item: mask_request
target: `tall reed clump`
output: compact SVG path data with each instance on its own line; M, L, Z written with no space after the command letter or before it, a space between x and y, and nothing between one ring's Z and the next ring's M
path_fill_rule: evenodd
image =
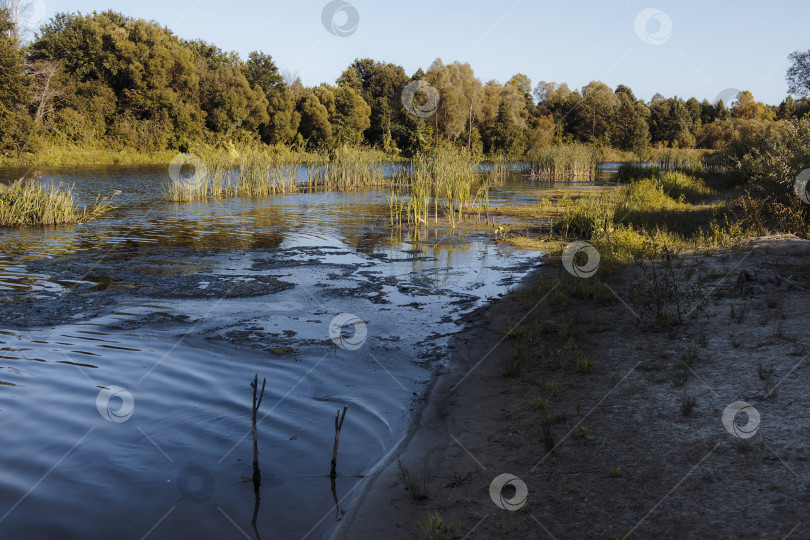
M289 167L279 161L271 154L256 149L241 153L238 166L238 195L249 197L258 197L281 193L292 192L296 190L294 167Z
M173 202L192 202L204 200L208 199L209 187L209 179L207 176L196 179L190 179L186 180L182 179L178 181L172 180L164 185L164 191L167 199Z
M536 149L530 152L529 157L531 164L531 172L532 176L554 179L564 179L591 178L595 173L598 161L598 151L591 146L580 144L549 146Z
M246 147L241 150L206 152L199 160L198 164L204 165L204 169L191 172L181 172L180 177L171 179L165 186L166 197L175 202L205 201L209 198L250 197L258 197L295 191L295 166L286 164L283 157L258 147ZM197 160L190 157L189 162L193 164Z
M702 170L705 160L706 154L706 150L694 149L660 148L650 150L647 161L658 164L661 168L668 169L686 169L699 166Z
M365 187L381 186L386 183L384 166L381 159L385 155L365 150L343 146L323 155L323 164L308 167L307 176L307 184L312 188L316 186L339 191L347 191Z
M9 185L0 185L0 226L7 227L80 223L94 219L115 208L110 199L98 197L93 205L80 207L75 204L72 187L65 187L51 183L45 184L36 179L20 179Z
M417 155L412 160L409 168L400 170L395 176L389 201L393 225L402 224L402 217L396 213L405 211L408 225L419 226L427 226L432 215L434 222L438 223L440 210L449 221L451 226L455 226L456 220L463 218L464 212L478 206L480 216L481 204L488 207L489 189L493 182L493 175L476 175L476 163L465 149L450 147L442 147L429 153Z
M502 152L497 152L489 157L488 161L481 164L481 171L492 176L499 177L506 176L516 171L522 171L530 168L530 164L523 162L516 161L514 157Z

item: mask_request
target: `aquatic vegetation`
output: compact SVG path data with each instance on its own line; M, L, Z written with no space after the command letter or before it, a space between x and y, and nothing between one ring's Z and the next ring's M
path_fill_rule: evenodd
M0 185L0 226L7 227L80 223L95 219L114 208L110 199L98 197L93 205L80 207L75 204L72 188L50 183L44 183L35 178L18 180L9 185Z
M165 186L166 197L173 202L187 202L204 200L208 198L259 197L292 192L305 188L309 190L322 189L344 191L383 185L386 181L383 161L387 159L382 152L343 147L323 154L308 154L294 153L282 147L246 146L238 149L232 146L229 150L203 151L199 156L185 155L191 164L198 158L205 167L199 175L196 170L191 174L192 180L188 180L189 173L184 173L185 177L171 179ZM296 178L301 166L305 167L306 185L298 185Z
M668 169L673 169L678 168L682 169L696 166L702 168L706 161L708 151L700 149L672 148L657 148L649 150L647 157L648 162L657 163L663 168Z
M380 186L386 184L385 171L382 162L389 159L382 153L343 146L327 154L322 154L322 163L317 166L307 167L307 186L318 186L328 189L344 191L365 187Z
M599 156L597 150L592 146L580 144L569 144L543 147L532 151L528 157L531 167L532 176L556 179L590 178L595 172Z
M404 208L408 225L417 226L427 226L432 218L434 223L438 223L440 212L452 227L468 213L475 209L479 221L482 210L488 217L489 207L489 189L497 180L497 176L488 172L478 172L478 164L465 150L452 147L442 147L430 153L417 155L411 162L409 167L400 169L391 187L392 193L388 202L394 212L396 200L406 199L407 204ZM392 213L392 224L402 223L402 218Z

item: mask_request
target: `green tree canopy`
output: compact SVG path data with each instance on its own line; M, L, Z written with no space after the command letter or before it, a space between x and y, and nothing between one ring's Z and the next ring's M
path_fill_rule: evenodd
M25 138L30 125L30 120L26 112L25 105L29 98L28 82L25 75L22 52L18 49L16 41L7 34L15 24L11 21L8 11L0 8L0 148L5 151L12 150L20 152L26 148Z

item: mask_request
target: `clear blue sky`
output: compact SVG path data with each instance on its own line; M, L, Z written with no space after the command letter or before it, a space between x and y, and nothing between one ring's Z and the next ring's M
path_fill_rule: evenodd
M724 88L750 89L757 100L778 104L786 95L787 54L797 49L810 50L810 2L806 0L773 2L689 0L603 0L583 1L507 0L503 2L480 0L413 0L397 2L378 0L349 0L360 16L359 26L353 35L341 38L326 32L320 18L326 0L259 1L183 0L45 0L48 18L58 11L116 10L130 16L155 20L185 39L202 38L227 50L236 50L244 57L252 50L261 50L272 55L280 69L299 74L305 85L333 82L356 57L368 57L402 65L410 75L420 67L427 68L437 56L447 63L457 60L469 62L482 82L492 79L504 82L517 72L526 73L536 85L539 80L567 82L573 90L598 79L615 88L620 82L631 87L639 97L647 100L655 93L713 100ZM653 38L669 36L661 46L643 42L633 26L639 13L646 8L658 8L671 20L671 32L667 33L659 16L644 27Z

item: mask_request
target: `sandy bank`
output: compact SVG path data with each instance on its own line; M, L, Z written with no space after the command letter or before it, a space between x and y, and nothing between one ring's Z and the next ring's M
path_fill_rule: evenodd
M551 284L558 278L571 279L556 260L530 278L545 283L550 294L530 303L521 291L474 314L453 343L451 368L437 376L426 403L400 447L371 479L336 535L341 538L411 538L425 536L483 538L707 538L808 538L810 529L805 510L810 500L810 410L807 317L810 301L810 242L789 235L755 239L749 246L707 254L680 256L672 266L671 277L690 290L679 307L683 320L663 327L647 324L657 295L637 288L651 280L650 268L628 265L603 278L604 291L564 297ZM398 459L417 475L428 459L430 497L415 501L399 478ZM503 473L516 476L511 486L526 487L525 505L510 485L491 497L491 483ZM503 363L519 354L527 361L518 377L504 377ZM586 353L571 356L568 343L587 342Z

